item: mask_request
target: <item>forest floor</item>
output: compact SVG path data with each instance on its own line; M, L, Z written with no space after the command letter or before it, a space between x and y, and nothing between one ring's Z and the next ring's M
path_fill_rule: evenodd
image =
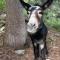
M49 54L48 58L50 59L48 60L60 60L60 32L58 32L53 29L49 28L48 30L47 43ZM33 49L30 47L25 49L25 53L21 55L15 53L14 49L6 47L0 47L0 60L33 60L34 56L33 53ZM1 36L4 36L0 34L0 45L3 45L3 41L2 43L3 37Z

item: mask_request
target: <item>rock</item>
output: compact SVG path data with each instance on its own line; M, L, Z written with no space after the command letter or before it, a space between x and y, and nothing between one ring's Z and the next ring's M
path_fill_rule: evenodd
M24 54L25 52L25 50L15 50L15 53L18 54Z

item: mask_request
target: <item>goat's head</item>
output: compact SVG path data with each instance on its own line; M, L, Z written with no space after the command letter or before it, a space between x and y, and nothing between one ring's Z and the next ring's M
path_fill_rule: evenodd
M32 34L36 33L42 22L42 19L43 11L50 6L53 0L48 0L42 5L35 4L34 6L30 5L31 4L26 3L22 0L20 0L20 1L25 9L26 9L29 15L28 14L29 18L27 25L27 31Z

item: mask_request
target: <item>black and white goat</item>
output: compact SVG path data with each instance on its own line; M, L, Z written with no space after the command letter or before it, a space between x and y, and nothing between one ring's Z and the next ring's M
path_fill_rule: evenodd
M23 6L27 11L29 13L28 16L29 14L29 19L25 22L27 22L27 31L29 35L31 38L34 49L35 60L46 60L45 56L48 54L47 45L46 46L46 41L47 31L48 33L47 28L43 22L42 15L43 17L43 11L50 6L53 0L48 0L42 5L35 4L34 6L24 2L25 1L21 0L20 1Z

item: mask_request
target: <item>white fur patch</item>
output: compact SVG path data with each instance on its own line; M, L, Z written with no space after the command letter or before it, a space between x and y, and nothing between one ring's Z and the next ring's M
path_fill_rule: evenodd
M34 42L34 46L37 46L36 42L35 44Z
M28 9L32 10L30 9L36 7L36 9L39 9L41 7L37 6L33 6Z
M44 48L44 44L41 44L40 47L42 50Z
M41 7L37 6L32 6L37 8L35 10L34 9L29 19L29 22L27 24L27 31L32 34L36 33L38 28L39 28L39 25L40 23L37 17L36 18L36 14L38 14L38 11L37 10ZM30 10L32 8L31 6ZM40 15L39 16L40 18ZM35 25L35 26L34 27L34 25Z
M31 16L28 23L27 23L27 31L31 33L35 33L36 32L39 25L38 24L40 23L38 21L35 15L35 11L32 12ZM31 26L31 25L34 25L35 24L35 26ZM29 28L28 26L30 26ZM31 28L30 28L31 27Z
M30 18L28 24L35 24L37 29L38 26L38 22L36 17L34 13L33 13Z
M32 14L27 25L27 31L31 33L35 33L36 32L38 27L38 23L34 14ZM33 25L34 25L35 23L35 26L30 26Z
M36 9L39 9L41 7L37 6L36 5Z

